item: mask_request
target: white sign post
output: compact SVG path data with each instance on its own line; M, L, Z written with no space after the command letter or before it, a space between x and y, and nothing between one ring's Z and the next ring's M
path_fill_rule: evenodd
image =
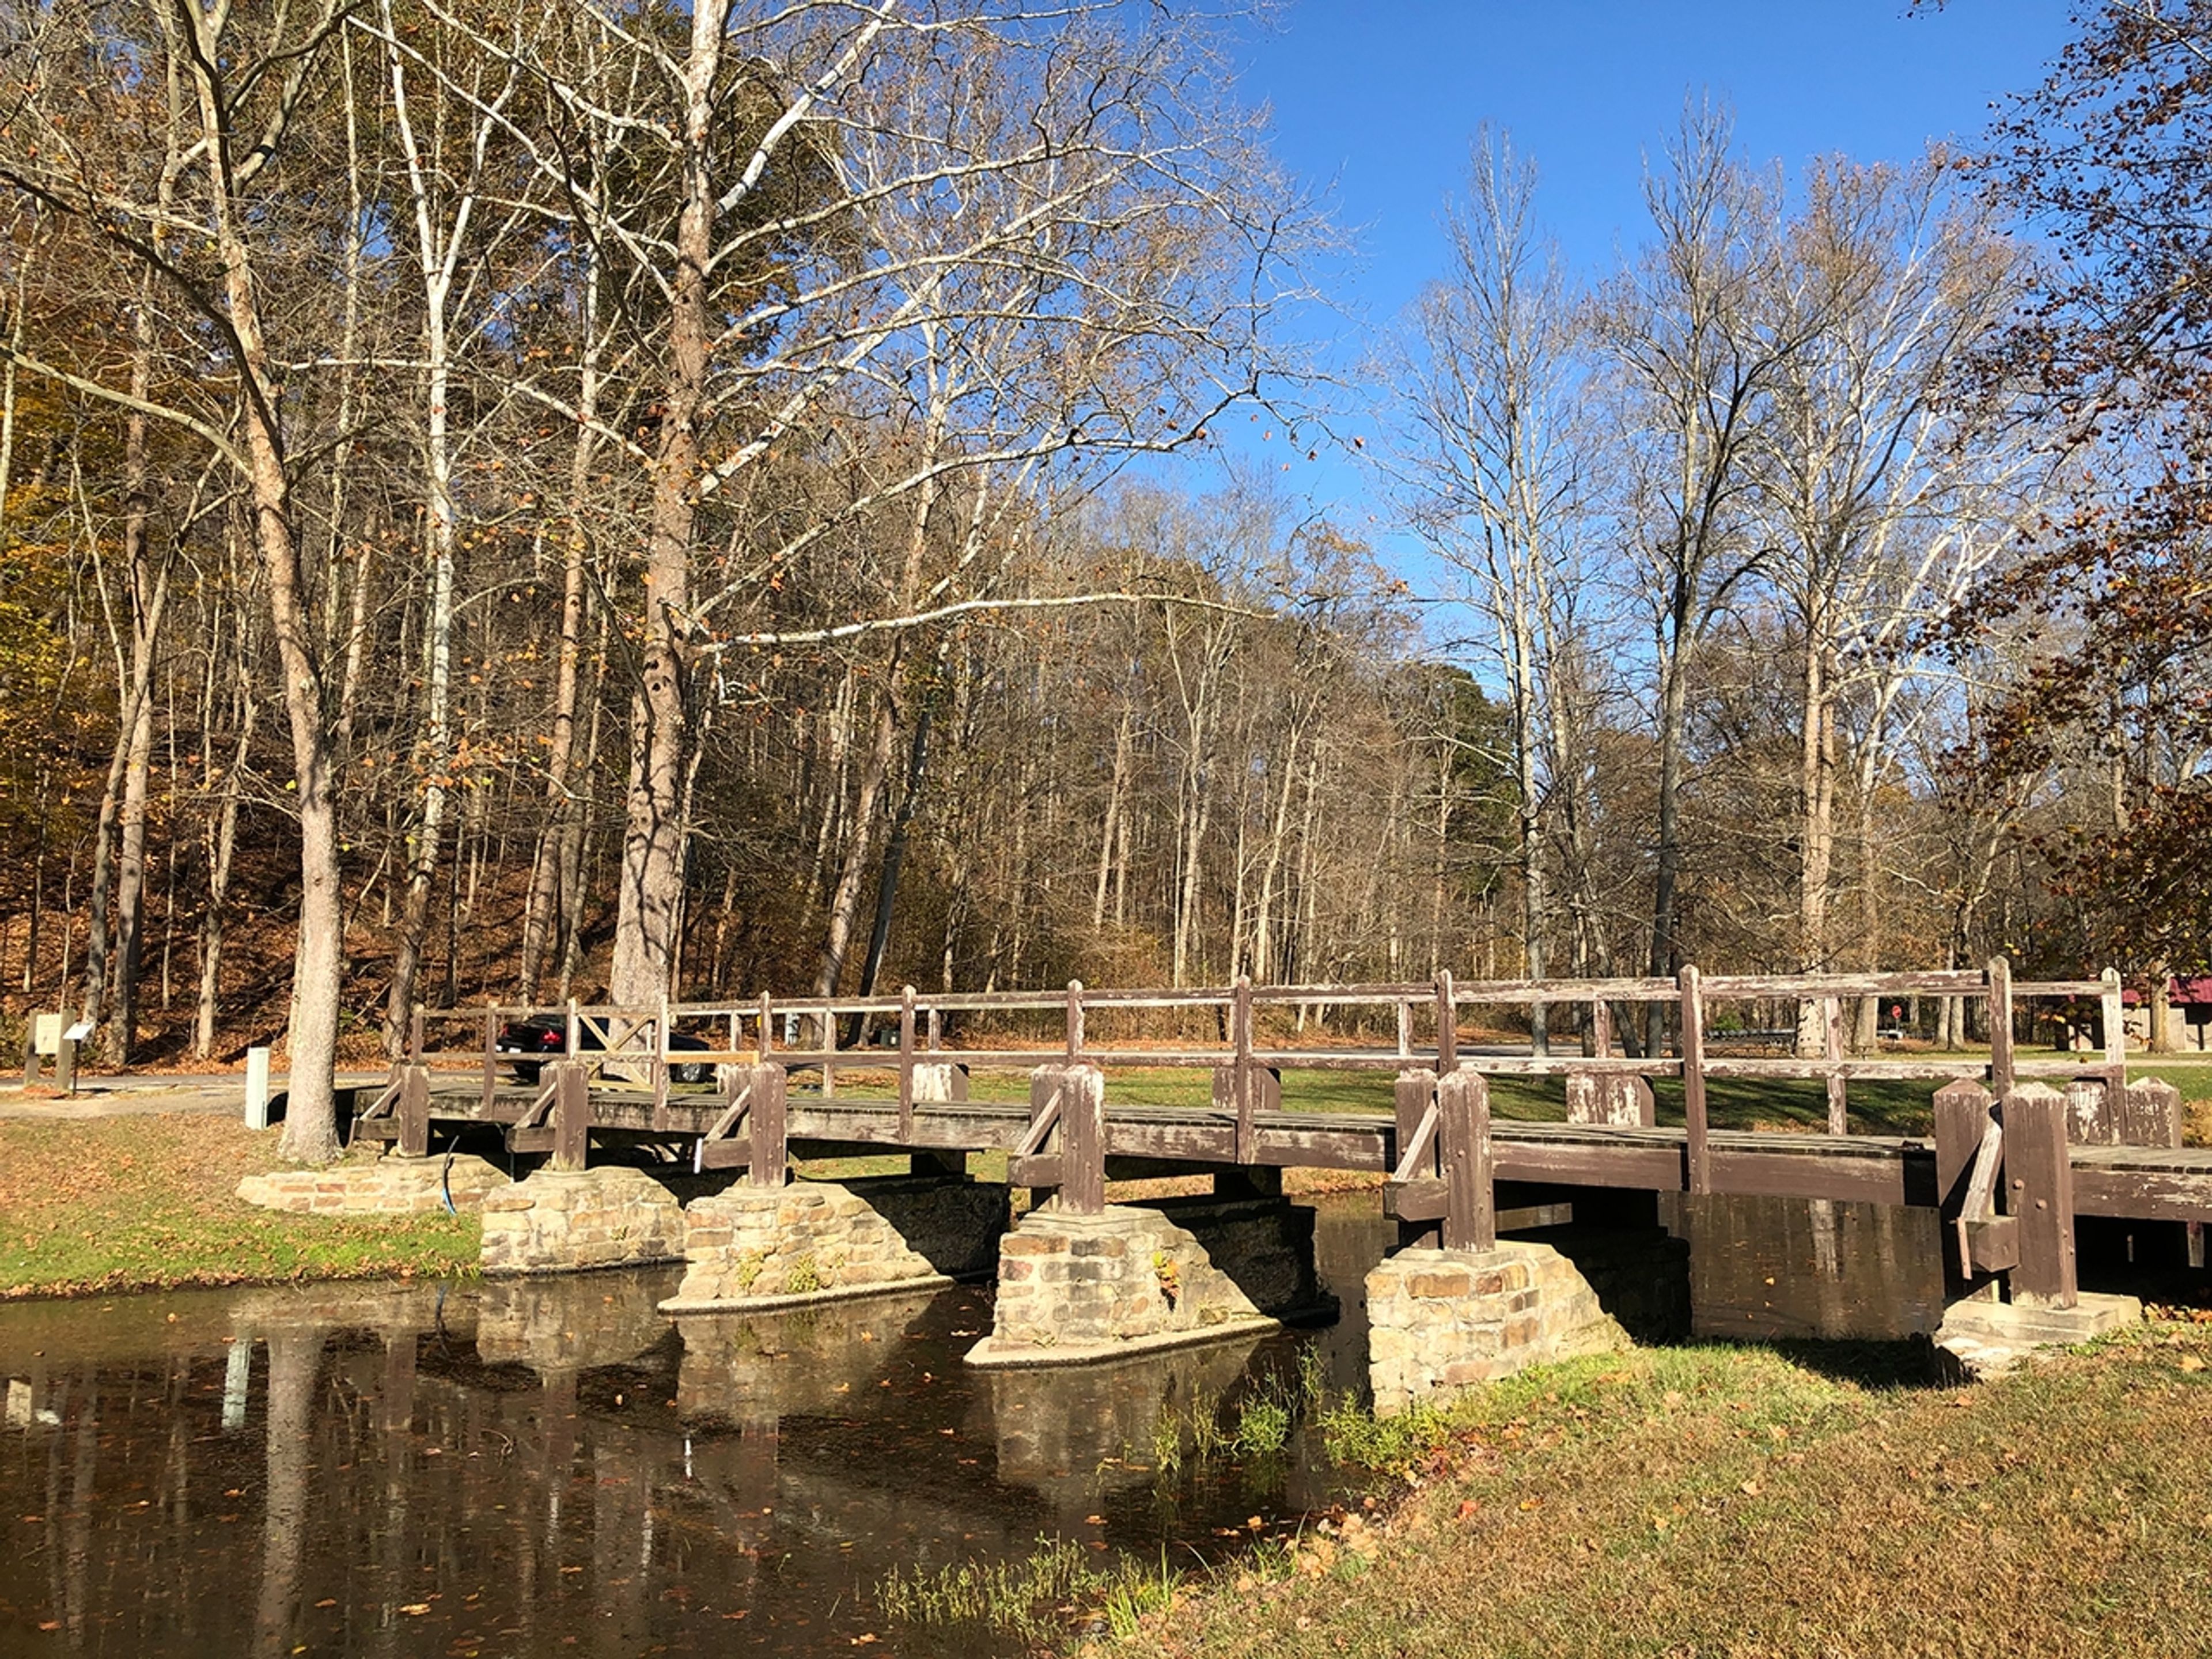
M246 1126L252 1130L265 1130L269 1126L270 1083L270 1049L266 1047L253 1047L248 1048L244 1115Z

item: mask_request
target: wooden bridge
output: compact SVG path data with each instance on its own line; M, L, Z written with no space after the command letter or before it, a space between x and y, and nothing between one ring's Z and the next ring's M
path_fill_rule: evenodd
M2212 1218L2212 1149L2181 1147L2177 1094L2164 1084L2128 1085L2119 977L2014 984L2002 958L1979 972L1708 977L1688 967L1676 978L1311 986L1008 993L672 1004L656 1008L493 1006L458 1014L416 1011L407 1054L357 1109L355 1133L427 1153L432 1125L499 1125L511 1152L550 1154L555 1168L582 1169L594 1143L643 1145L694 1170L742 1169L754 1185L781 1186L792 1159L899 1154L959 1170L969 1152L1005 1152L1010 1184L1054 1191L1061 1211L1096 1213L1109 1179L1318 1167L1379 1173L1407 1243L1479 1249L1550 1206L1607 1192L1753 1194L1939 1207L1953 1224L1958 1279L2007 1273L2014 1299L2064 1308L2075 1300L2074 1218L2096 1216L2188 1224L2192 1261L2202 1266L2202 1223ZM1860 997L1966 997L1987 1006L1989 1055L1862 1057L1843 1052L1843 1004ZM1708 1085L1719 1079L1825 1083L1826 1133L1718 1130L1709 1124ZM1824 1011L1825 1054L1808 1060L1729 1053L1708 1012L1717 1004L1802 1005ZM1469 1012L1535 1006L1585 1010L1577 1054L1477 1052L1462 1034ZM1922 1137L1850 1133L1852 1085L1898 1080L1936 1081L1932 1134ZM2076 1058L2029 1059L2014 1054L2015 1012L2035 1000L2099 1010L2104 1047ZM1264 1015L1300 1006L1353 1011L1396 1040L1364 1047L1265 1046L1255 1034ZM1285 1072L1390 1073L1395 1110L1361 1113L1283 1109ZM1569 1122L1494 1120L1489 1078L1565 1078ZM498 1050L501 1029L524 1018L563 1022L567 1038L531 1084L508 1080L516 1059ZM1163 1068L1209 1072L1212 1103L1200 1108L1137 1103L1127 1073ZM1614 1018L1663 1002L1677 1036L1670 1055L1615 1053ZM1027 1074L1028 1102L970 1099L971 1079L989 1073ZM1680 1083L1683 1125L1656 1125L1651 1081ZM1028 1023L1038 1042L985 1048L962 1040L978 1027L1003 1032ZM1176 1036L1101 1037L1107 1024L1176 1028ZM714 1083L686 1085L673 1073L712 1066ZM793 1072L812 1072L815 1088L793 1091Z

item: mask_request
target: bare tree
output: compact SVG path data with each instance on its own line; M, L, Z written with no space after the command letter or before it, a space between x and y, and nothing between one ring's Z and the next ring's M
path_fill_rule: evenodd
M1395 468L1410 514L1426 542L1462 580L1462 599L1483 621L1476 644L1504 689L1516 805L1523 968L1538 980L1548 972L1547 921L1552 902L1548 760L1561 736L1574 743L1553 686L1563 662L1579 643L1560 634L1578 614L1568 597L1582 582L1581 556L1590 526L1589 434L1580 428L1584 366L1578 357L1577 301L1535 218L1535 169L1501 136L1479 135L1469 161L1468 200L1447 210L1451 270L1416 303L1404 374L1404 430ZM1531 1039L1538 1054L1548 1048L1547 1010L1532 1007Z
M1823 323L1816 308L1797 301L1783 241L1779 181L1752 173L1733 155L1730 121L1710 105L1692 107L1644 191L1655 240L1636 265L1603 296L1596 319L1617 388L1629 476L1626 526L1644 566L1659 757L1649 966L1653 975L1671 975L1680 964L1678 891L1684 864L1682 804L1687 757L1685 740L1696 655L1709 630L1759 570L1766 552L1751 515L1757 440L1781 374ZM1662 1034L1663 1006L1653 1003L1647 1016L1647 1041L1656 1050Z

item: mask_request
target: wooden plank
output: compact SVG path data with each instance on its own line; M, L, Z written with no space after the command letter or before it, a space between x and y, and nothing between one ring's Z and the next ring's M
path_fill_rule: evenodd
M1971 970L1937 970L1895 973L1761 975L1715 974L1704 981L1708 1000L1819 1000L1832 996L1841 998L1893 995L1976 994L1984 988L1984 976Z
M751 1151L748 1139L702 1139L694 1145L694 1168L696 1173L714 1170L748 1168L750 1163Z
M915 1103L914 1076L915 1042L915 988L909 984L902 989L898 1034L898 1098L902 1136L911 1135Z
M1840 1136L1848 1133L1848 1081L1840 1071L1831 1069L1826 1079L1828 1133ZM1842 999L1832 994L1821 999L1825 1059L1832 1066L1844 1059Z
M2014 1065L2013 1018L2014 1001L2008 962L2002 956L1990 959L1986 970L1990 1043L1990 1087L1999 1099L2008 1098L2013 1091L2015 1078Z
M427 1068L418 1063L404 1066L397 1115L398 1129L396 1148L403 1155L420 1157L428 1155L430 1113L429 1077Z
M2077 1164L2071 1170L2075 1213L2147 1220L2170 1220L2186 1224L2212 1221L2212 1179L2161 1171Z
M1061 1158L1056 1153L1011 1158L1007 1167L1010 1185L1039 1188L1058 1188L1064 1182L1064 1168Z
M2107 1086L2116 1100L2126 1091L2126 1043L2124 989L2118 969L2107 967L2101 975L2100 1009L2104 1029Z
M1413 1146L1433 1110L1438 1073L1428 1068L1408 1068L1399 1072L1395 1086L1395 1173L1410 1176L1439 1176L1432 1153L1416 1168L1407 1168L1404 1152ZM1441 1243L1441 1233L1437 1228L1400 1224L1400 1248L1435 1248Z
M1938 1202L1948 1219L1954 1219L1962 1211L1967 1182L1984 1133L1991 1123L1992 1098L1988 1090L1975 1081L1962 1079L1936 1091L1933 1103Z
M508 1152L527 1154L551 1152L556 1149L556 1131L551 1127L526 1127L516 1125L507 1125L503 1134L504 1145Z
M1961 1223L1966 1240L1964 1253L1969 1275L1989 1274L2016 1269L2020 1261L2020 1229L2017 1217L2001 1216L1981 1220Z
M1103 1073L1093 1066L1069 1066L1063 1075L1060 1151L1063 1164L1063 1179L1056 1201L1071 1214L1097 1214L1104 1208L1104 1164L1107 1148Z
M2002 1114L2007 1212L2019 1219L2019 1264L2011 1275L2012 1300L2032 1307L2072 1308L2077 1302L2072 1171L2067 1145L2065 1103L2055 1090L2033 1083L2020 1085L2003 1099Z
M1256 1106L1253 1080L1253 1014L1252 986L1248 975L1238 975L1231 1010L1231 1034L1237 1054L1232 1066L1232 1093L1237 1123L1237 1162L1250 1164L1255 1159L1254 1113Z
M1683 967L1679 978L1681 1018L1680 1051L1686 1117L1686 1188L1692 1194L1708 1194L1713 1190L1708 1139L1704 1004L1698 969L1692 964Z
M1452 976L1448 970L1437 975L1434 991L1436 1009L1436 1069L1439 1078L1456 1069L1458 1062L1457 1058L1456 1003Z
M568 1172L585 1169L588 1152L588 1135L592 1115L587 1063L580 1060L564 1060L551 1067L556 1080L552 1113L554 1140L551 1149L553 1168Z
M1438 1141L1448 1201L1442 1231L1445 1249L1482 1251L1494 1248L1497 1232L1487 1087L1480 1073L1461 1068L1439 1078L1437 1097Z
M781 1188L788 1179L788 1083L787 1068L779 1064L764 1064L754 1068L749 1088L747 1167L750 1184L757 1187Z

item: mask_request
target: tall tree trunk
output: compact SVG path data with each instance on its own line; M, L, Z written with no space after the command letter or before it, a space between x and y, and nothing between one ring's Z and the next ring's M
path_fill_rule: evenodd
M925 707L918 716L909 753L906 784L886 842L878 881L877 903L859 988L860 997L872 995L886 948L894 916L898 884L912 823L921 793L927 763L932 721L930 709Z
M301 896L289 1035L289 1076L282 1155L298 1162L326 1162L339 1151L335 1115L334 1073L343 950L340 856L322 684L309 621L304 611L298 544L290 516L289 479L252 252L242 229L223 91L216 78L227 56L216 35L221 19L180 3L174 10L180 27L193 33L192 69L202 132L210 149L210 197L228 323L236 343L247 484L283 679L283 698L292 738L295 798L301 834Z
M722 58L730 0L695 0L684 75L682 204L678 222L667 329L669 369L664 387L645 573L641 677L631 708L631 752L611 990L617 1003L653 1006L670 986L688 830L681 817L687 716L682 631L687 625L689 560L697 507L702 417L710 349L708 273L716 208L712 164L716 82Z
M1804 647L1799 790L1798 971L1812 975L1831 970L1827 936L1829 897L1833 859L1833 808L1837 738L1827 646L1810 629ZM1826 1052L1825 1017L1821 1002L1809 1000L1798 1005L1796 1051L1801 1058L1818 1058Z
M1653 915L1648 972L1654 977L1670 977L1678 970L1677 893L1681 860L1680 806L1689 672L1687 658L1692 625L1690 584L1678 580L1668 618L1669 637L1663 641L1660 715L1660 769ZM1656 1002L1647 1005L1644 1021L1646 1054L1662 1054L1666 1030L1665 1005Z
M879 696L870 747L862 767L844 858L829 908L825 940L815 981L816 996L835 995L851 944L872 844L877 811L896 747L896 718L890 687L898 677L896 649Z

